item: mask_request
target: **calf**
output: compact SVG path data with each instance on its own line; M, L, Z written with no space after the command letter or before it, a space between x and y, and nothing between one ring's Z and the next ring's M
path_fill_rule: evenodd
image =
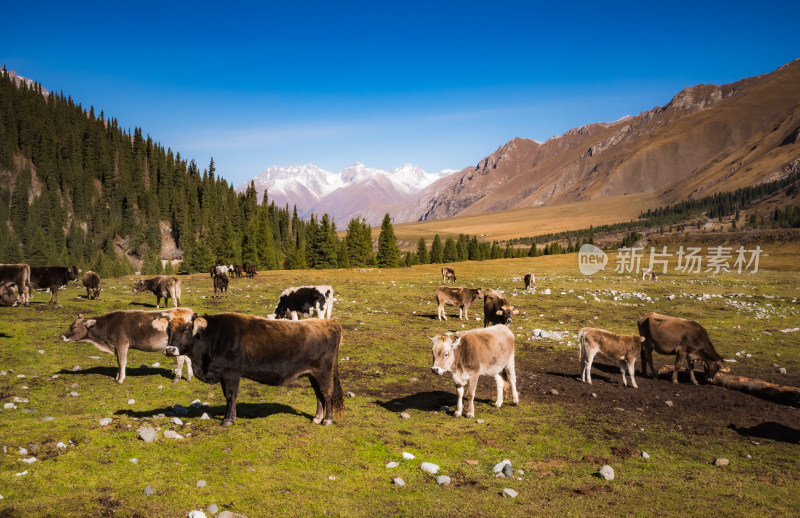
M491 289L487 289L484 294L484 327L500 324L508 324L512 322L512 316L519 313L500 292Z
M462 319L462 310L463 312L463 319L468 319L468 309L475 300L484 298L484 291L480 288L474 289L461 287L455 288L440 286L434 290L435 299L438 305L438 316L439 320L447 320L444 309L445 305L457 306L459 309L459 319Z
M78 270L76 266L66 267L49 266L51 267L30 267L30 284L32 288L45 290L49 291L50 295L49 303L57 303L58 289L66 287L69 281L78 281Z
M443 284L446 284L448 279L452 279L452 282L455 283L456 279L453 267L445 266L441 269L443 281L442 279Z
M194 316L187 324L169 323L169 344L164 353L168 355L182 354L191 357L196 377L207 383L220 383L226 400L226 413L221 425L232 425L236 418L236 402L241 377L268 385L285 385L301 376L308 376L317 399L317 409L313 423L332 424L334 413L344 410L344 400L338 372L338 356L342 333L340 323L330 319L312 319L301 321L279 321L234 313L221 313L216 315Z
M168 299L172 297L175 307L181 306L181 281L175 277L167 276L157 276L151 279L140 279L133 287L134 292L140 292L151 291L157 298L157 303L156 307L160 308L160 300L163 296L165 300L165 307L168 303Z
M229 281L227 276L218 274L214 277L213 281L214 289L214 296L217 296L218 289L221 295L222 292L227 292Z
M527 273L524 275L524 279L525 289L530 291L531 287L535 288L535 277L533 273Z
M18 299L21 304L28 305L30 300L30 266L21 262L20 264L0 264L0 281L5 281L10 282L16 285L19 291Z
M8 281L0 281L0 306L17 306L19 303L17 286L14 282Z
M708 382L712 381L718 371L728 371L723 366L723 359L716 351L706 330L696 321L649 312L638 319L639 334L644 338L641 349L643 369L643 373L647 375L648 363L654 376L655 371L652 361L652 352L654 348L660 354L676 356L672 379L673 383L678 383L678 371L687 360L693 362L700 361L705 364L705 372ZM698 385L692 366L688 364L691 382Z
M600 329L586 327L581 329L578 334L579 346L579 359L581 367L581 381L592 385L591 374L591 368L594 357L598 354L602 357L617 363L622 375L623 383L627 388L627 381L625 375L625 368L629 372L633 388L638 388L634 376L635 362L645 338L635 334L629 335L621 335Z
M85 287L87 291L87 298L96 300L100 298L99 297L101 290L99 286L100 280L100 276L96 273L92 271L87 271L82 278L82 282Z
M298 314L309 314L312 318L315 313L318 318L331 318L332 310L332 305L334 300L332 287L327 285L319 286L306 286L289 288L283 291L279 297L279 300L274 312L274 318L280 319L289 317L293 320L298 320Z
M433 364L431 368L434 373L441 375L448 371L452 372L457 391L458 400L454 417L462 416L464 388L466 385L469 399L466 415L469 419L474 417L474 398L479 376L486 375L495 377L497 388L497 398L494 406L498 408L502 407L505 384L510 384L513 403L518 406L519 398L516 388L516 381L514 363L514 334L504 325L498 325L485 329L478 329L458 332L451 336L438 335L432 339Z
M650 279L656 281L658 281L658 276L654 270L647 268L646 268L642 270L642 280L645 280Z
M186 308L177 309L152 311L116 311L91 319L79 314L68 330L62 336L62 340L69 342L86 342L91 343L104 352L116 355L118 363L117 383L122 384L126 376L127 350L132 349L148 352L162 352L167 345L168 337L166 332L168 324L172 321L177 325L191 319L193 311ZM183 362L187 363L187 379L192 380L192 363L185 356L179 356L174 382L178 382L181 377Z

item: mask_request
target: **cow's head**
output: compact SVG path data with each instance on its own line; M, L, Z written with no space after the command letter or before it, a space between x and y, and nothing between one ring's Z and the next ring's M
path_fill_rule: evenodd
M9 281L7 282L0 283L0 305L5 306L17 306L19 303L17 292L17 285L13 282Z
M722 360L704 360L705 368L705 372L708 382L712 383L714 379L718 372L727 372L730 370L726 367L725 367Z
M454 340L453 336L438 335L430 339L433 343L432 351L433 359L433 363L431 370L435 373L441 375L450 370L454 362L456 350L460 342L460 337Z
M89 334L89 329L95 325L96 321L93 319L87 319L81 314L79 314L76 319L62 336L62 341L78 341L84 339Z
M482 288L478 288L476 294L476 299L484 299L484 291Z
M70 266L68 269L68 279L71 281L77 281L78 279L78 275L81 271L76 267L78 266Z
M519 310L515 309L513 305L507 305L500 306L502 307L496 311L496 315L502 318L506 324L512 322L512 316L519 314Z
M275 309L273 314L273 318L280 319L287 318L288 304L286 298L282 296L279 301Z
M135 292L139 292L146 291L145 280L143 279L139 279L133 286L133 291Z
M177 320L172 321L167 328L168 336L168 344L164 351L165 355L172 356L186 355L193 345L195 337L207 327L207 320L195 313L188 320L183 323Z

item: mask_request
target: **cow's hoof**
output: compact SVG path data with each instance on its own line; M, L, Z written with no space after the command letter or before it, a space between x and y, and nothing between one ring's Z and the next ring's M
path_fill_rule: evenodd
M495 403L494 406L499 409L500 408L502 407L502 403Z
M316 424L321 424L322 422L322 417L314 417L312 420L313 423Z
M330 419L325 419L322 423L323 426L329 426L333 424L333 420L329 418Z
M180 377L176 377L173 379L173 383L175 384L179 383L179 382L181 378Z
M453 414L455 418L460 418L462 414L460 412L456 412Z
M221 422L221 426L231 426L234 424L234 420L232 419L225 419Z
M466 416L468 418L474 418L474 413L467 413Z

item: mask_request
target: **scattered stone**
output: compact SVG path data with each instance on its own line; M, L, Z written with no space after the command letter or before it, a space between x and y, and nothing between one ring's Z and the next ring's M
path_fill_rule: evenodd
M200 419L210 419L210 416L206 413L205 412L201 415Z
M135 404L135 400L133 399L129 399L127 403L130 405L131 405Z
M499 473L503 471L505 465L511 465L511 461L506 459L501 462L497 464L493 467L493 472L495 473Z
M510 488L504 488L502 492L503 497L510 498L515 498L518 496L518 492Z
M478 424L483 424L485 421L482 419L477 419L476 422Z
M591 396L595 398L598 397L596 393L591 393Z
M71 370L74 372L76 372L82 370L82 368L81 367L76 365L77 366L73 366Z
M245 515L240 514L225 510L220 513L215 517L218 518L247 518L247 516Z
M714 465L718 467L723 467L728 466L730 462L727 458L719 457L714 460Z
M403 452L402 455L403 459L410 460L412 460L416 457L412 454L407 452Z
M784 376L787 372L788 371L784 368L782 367L778 369L778 373L780 374L784 374Z
M102 426L106 426L112 422L113 420L112 418L108 417L107 417L100 420L99 423Z
M62 442L58 442L56 445L57 447L62 448L67 448L67 446L66 444Z
M410 419L411 417L411 415L410 414L406 412L402 412L401 414L400 412L400 417L404 419Z
M154 368L156 368L160 367L160 363L158 362L156 362L152 364L153 369Z
M356 395L352 392L349 391L345 393L348 398L354 398L355 396Z
M28 454L28 450L26 448L22 447L20 447L18 451L19 454L22 455L26 455Z
M603 465L598 472L599 476L609 481L614 480L615 476L614 471L612 467L608 465Z
M139 429L139 436L145 443L150 443L156 440L157 436L157 432L151 427L147 426Z
M548 392L548 394L553 395L559 395L559 393L557 389L550 389Z
M165 438L177 439L181 439L184 437L173 430L167 430L163 432L163 434Z
M215 504L210 504L206 509L207 512L213 515L214 514L216 514L219 510L218 506Z
M27 403L30 401L26 398L23 398L15 396L14 398L14 402L17 403Z
M443 486L449 486L451 482L451 478L445 475L441 475L437 477L436 481L438 485Z
M666 400L668 401L665 401L666 406L670 407L671 409L674 405L674 403L670 400Z
M37 461L37 458L35 457L29 457L31 458L22 459L22 463L23 462L30 464L31 464Z
M480 462L476 460L464 459L464 462L470 465L476 465Z
M414 377L413 377L408 380L410 382L418 382L419 380L418 378Z
M399 467L399 463L395 461L390 461L392 462L389 462L384 466L388 469L392 469L397 467L398 465Z
M14 403L9 403L11 402L3 404L5 405L2 407L7 410L14 409L18 408L17 407Z
M196 482L196 487L201 488L208 486L205 480L200 480Z
M511 464L505 464L502 469L502 473L505 477L512 478L514 474Z
M130 462L133 464L138 464L138 459L136 458L133 458L129 459L129 463Z
M646 452L642 451L641 456L645 459L649 459L650 457L650 455Z
M183 423L181 419L177 417L173 417L171 420L172 423L181 426L179 425L183 425Z
M24 476L28 474L28 471L26 470L22 472L15 473L15 476Z
M75 397L79 397L80 394L79 393L75 391L71 391L69 394L70 396Z
M47 422L54 421L55 418L51 416L49 416L42 418L43 423L44 422Z
M394 478L393 481L394 484L401 487L404 486L405 486L405 481L401 478Z
M202 511L196 510L192 511L188 513L188 518L207 518L205 513Z
M432 463L426 462L424 462L420 465L420 469L428 473L432 474L436 474L440 468L439 467L438 465Z

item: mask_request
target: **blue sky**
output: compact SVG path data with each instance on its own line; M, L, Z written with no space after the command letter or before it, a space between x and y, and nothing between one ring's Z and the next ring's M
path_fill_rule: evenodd
M337 172L356 161L386 170L411 162L430 172L473 165L515 136L544 140L586 123L615 120L664 104L683 87L703 83L723 84L770 71L800 56L800 40L797 36L800 1L782 2L672 2L644 6L637 2L380 2L172 2L69 2L5 3L0 34L0 64L118 120L122 128L140 127L155 140L206 167L213 156L218 172L236 186L271 166L309 163Z

